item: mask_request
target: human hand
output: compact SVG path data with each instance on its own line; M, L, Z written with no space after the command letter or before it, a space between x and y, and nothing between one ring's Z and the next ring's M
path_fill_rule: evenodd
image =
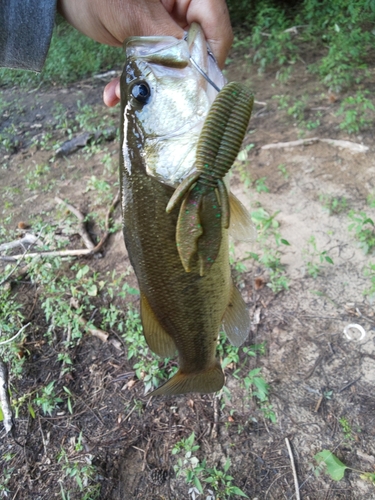
M157 36L169 35L178 38L182 38L186 29L193 22L198 22L202 28L220 67L223 66L233 39L232 31L228 12L225 0L80 0L59 0L58 7L61 14L77 29L91 38L101 43L117 46L122 46L124 40L130 36ZM119 80L115 79L105 87L103 98L106 106L113 106L119 102L120 98Z

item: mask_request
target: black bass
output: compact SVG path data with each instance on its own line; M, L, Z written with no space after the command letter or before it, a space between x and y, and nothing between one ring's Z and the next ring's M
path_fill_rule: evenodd
M122 109L120 171L124 237L130 260L138 280L141 297L141 316L144 334L150 349L159 355L171 357L178 351L180 369L171 379L154 391L152 395L198 392L207 393L220 390L224 383L224 374L215 354L221 324L232 344L240 346L249 334L250 320L246 305L231 279L229 261L228 224L241 239L248 239L252 230L250 217L237 199L229 193L223 179L234 160L245 132L242 125L241 138L237 138L227 158L228 144L236 134L230 131L232 113L223 109L222 126L217 124L217 114L209 111L217 92L198 70L197 66L219 87L223 87L224 79L208 49L200 26L193 24L185 41L170 37L132 37L125 42L126 62L121 79L121 101ZM206 159L212 152L214 167L208 168ZM210 170L208 177L201 173ZM189 209L195 206L192 217ZM207 120L211 116L211 125Z

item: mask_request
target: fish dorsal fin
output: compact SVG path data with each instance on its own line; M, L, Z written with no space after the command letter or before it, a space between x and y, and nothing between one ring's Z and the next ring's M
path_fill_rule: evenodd
M185 394L191 392L206 393L210 393L218 391L224 386L225 378L221 366L218 360L215 360L213 365L208 369L198 373L190 373L186 374L181 372L181 369L168 381L150 394L150 396L163 395L170 395Z
M231 298L222 321L224 330L231 344L238 347L245 341L249 333L250 327L250 316L246 305L238 289L232 284Z
M158 355L164 357L172 357L176 354L177 350L176 346L173 340L160 325L145 296L141 292L141 316L144 335L148 345L151 350Z
M257 234L255 226L248 211L236 196L231 193L229 194L230 214L230 223L229 232L230 236L239 241L247 241L251 242L256 240Z

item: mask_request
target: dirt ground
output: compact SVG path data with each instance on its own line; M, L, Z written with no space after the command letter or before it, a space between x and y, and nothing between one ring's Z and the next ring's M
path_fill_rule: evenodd
M86 334L70 353L75 365L72 374L60 382L76 396L73 415L62 409L49 416L39 412L35 419L23 408L15 425L19 445L1 428L0 454L13 454L12 460L0 462L0 473L13 468L3 499L42 499L61 498L61 483L74 499L88 498L76 489L74 478L64 477L56 457L63 445L77 460L90 461L97 468L101 499L189 499L189 486L172 472L177 458L170 453L174 444L194 431L199 445L198 459L206 458L210 466L222 466L230 456L232 481L252 500L297 499L292 469L285 438L291 442L302 500L354 499L375 499L374 485L362 479L357 471L347 470L343 480L335 482L327 474L314 475L314 455L327 448L352 469L375 473L375 304L363 293L370 285L363 268L375 257L364 254L349 227L348 209L365 212L375 221L375 209L366 206L366 197L375 191L374 126L350 136L340 129L336 112L343 95L333 96L300 63L286 84L275 81L275 70L262 75L244 62L232 62L228 72L231 80L247 81L257 100L245 144L255 144L248 152L248 162L239 166L232 180L232 188L251 212L261 205L270 215L275 213L281 235L290 245L281 245L281 258L290 287L276 294L266 284L269 277L261 263L244 259L246 269L235 275L254 321L247 345L266 343L266 354L252 358L246 369L260 368L271 389L270 401L277 418L276 424L267 419L234 374L234 365L225 370L231 398L221 399L212 394L149 399L144 396L144 384L134 377L133 361L127 359L124 349ZM1 154L0 191L5 226L14 229L21 220L31 225L39 216L45 223L58 222L57 195L85 213L95 211L103 218L108 206L98 206L95 192L85 190L91 176L104 177L111 184L113 197L117 190L117 170L103 170L104 151L117 165L118 139L103 142L88 156L81 149L65 158L54 158L53 144L59 146L67 139L67 128L60 124L77 114L77 103L94 105L100 116L103 130L112 126L120 109L110 112L101 106L101 85L92 80L64 89L56 88L29 92L15 88L2 90L2 99L7 103L2 112L0 131L14 123L11 148ZM54 354L63 339L57 335L52 344L44 341L45 319L38 303L38 289L26 278L14 288L31 324L24 347L28 353L21 379L9 374L14 393L23 394L60 377L61 367ZM105 245L101 258L87 260L90 268L102 272L115 270L128 277L130 285L135 287L135 276L128 272L129 262L119 229ZM319 111L320 126L309 131L280 108L274 95L306 98L304 122L315 120ZM369 151L355 153L341 147L321 142L287 148L261 149L263 145L300 139L307 137L349 140L369 147ZM347 200L347 209L331 215L322 201L322 195ZM30 189L32 169L41 164L49 165L40 188ZM247 251L262 252L260 245L236 244L236 258L243 259ZM359 341L357 331L351 330L351 341L344 334L345 326L359 323L367 334ZM308 262L314 259L322 267L315 278L308 273ZM263 177L270 192L257 192L254 181ZM311 258L309 239L314 235L319 254ZM82 432L83 451L73 454L78 433ZM80 238L72 231L71 247L82 248ZM325 250L334 263L320 262L319 255ZM90 233L100 237L100 226L93 222ZM365 84L371 92L375 91L374 78ZM248 189L243 186L247 174L253 182ZM120 223L119 207L113 218ZM73 130L74 137L86 130Z

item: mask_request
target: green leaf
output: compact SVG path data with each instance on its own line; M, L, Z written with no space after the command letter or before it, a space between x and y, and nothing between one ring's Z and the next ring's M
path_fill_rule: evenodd
M325 463L326 467L326 471L333 480L337 481L341 480L344 476L345 471L348 467L344 464L334 455L328 450L324 450L319 453L314 456L314 457L318 464Z
M4 418L3 412L0 406L0 421L3 421L4 419Z
M203 494L203 488L200 481L197 476L194 476L193 481L194 486L196 487L201 494Z
M242 490L235 486L232 486L231 489L231 493L233 493L240 496L247 498L249 498Z
M334 264L333 260L328 256L325 256L325 259L328 263L333 264Z
M34 420L35 418L35 412L31 404L29 402L28 407L28 409L29 413Z
M283 239L279 240L281 241L281 243L285 245L290 246L290 244L287 240Z
M93 297L97 296L98 292L97 286L94 284L91 285L91 286L87 288L87 291L88 295Z

